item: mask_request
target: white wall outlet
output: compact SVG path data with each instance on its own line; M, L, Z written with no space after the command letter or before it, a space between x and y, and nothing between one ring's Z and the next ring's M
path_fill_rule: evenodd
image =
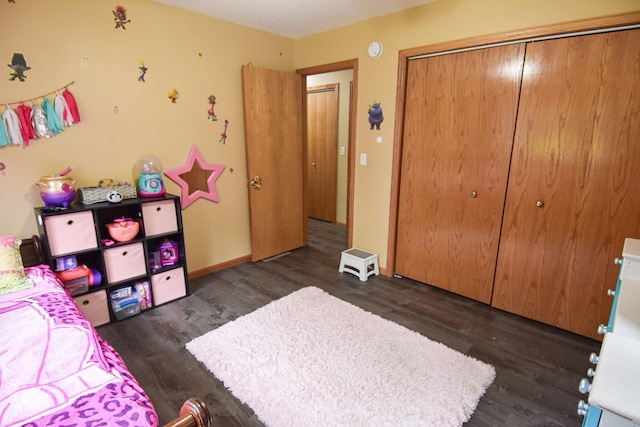
M360 156L360 165L364 165L363 166L367 164L367 154L365 153L361 153Z

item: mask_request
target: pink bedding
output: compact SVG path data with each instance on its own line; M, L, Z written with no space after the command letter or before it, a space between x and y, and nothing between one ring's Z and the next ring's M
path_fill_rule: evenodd
M0 296L0 426L120 426L125 427L158 425L158 417L148 397L127 369L120 356L93 328L47 266L26 268L27 275L36 282L35 287Z

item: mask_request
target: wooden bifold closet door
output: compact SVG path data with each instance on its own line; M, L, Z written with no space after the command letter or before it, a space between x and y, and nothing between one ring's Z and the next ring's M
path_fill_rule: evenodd
M584 335L596 338L598 325L606 321L613 300L606 293L607 288L614 286L619 267L613 264L614 257L620 256L625 237L640 237L640 38L640 29L530 43L527 47L521 97L497 269L493 302L495 307Z
M512 45L412 60L408 63L407 96L405 115L399 202L395 273L487 303L491 300L496 260L517 108L524 53L524 45Z
M552 39L425 58L409 62L399 195L396 259L396 273L490 304L498 308L589 337L597 338L598 325L606 321L612 302L606 291L615 284L618 267L612 261L620 255L625 237L640 238L640 29Z

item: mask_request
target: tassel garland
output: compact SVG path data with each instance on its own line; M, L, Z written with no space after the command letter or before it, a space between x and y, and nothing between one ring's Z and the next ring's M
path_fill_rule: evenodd
M62 94L58 94L58 90L40 97L44 98L42 104L39 105L33 101L21 101L13 104L20 104L15 109L11 109L8 103L6 109L1 116L2 120L0 124L0 147L11 145L22 145L28 147L32 139L49 138L62 132L64 128L80 122L80 116L75 99L66 86ZM56 93L53 101L46 96ZM31 102L31 106L26 105L25 102Z

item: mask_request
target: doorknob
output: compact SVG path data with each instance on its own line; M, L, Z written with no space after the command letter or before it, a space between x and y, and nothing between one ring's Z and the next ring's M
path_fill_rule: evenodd
M261 178L258 176L256 176L252 178L251 177L250 184L253 188L257 190L258 189L261 187Z

